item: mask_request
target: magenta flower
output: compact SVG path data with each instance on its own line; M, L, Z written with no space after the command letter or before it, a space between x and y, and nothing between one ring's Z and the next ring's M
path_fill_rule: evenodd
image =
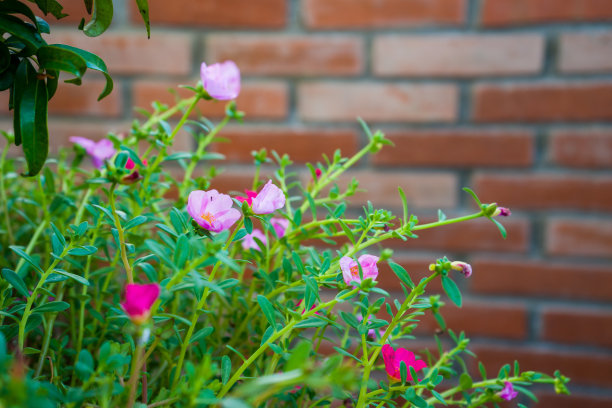
M239 95L241 84L240 72L234 61L227 61L223 63L218 63L208 66L204 63L201 64L201 78L203 86L210 96L218 100L230 100L234 99Z
M469 278L470 277L472 273L472 269L471 265L465 262L459 261L453 261L455 262L451 262L451 268L460 272L467 278Z
M417 372L427 367L425 362L422 360L416 360L414 353L411 352L401 347L396 350L389 344L385 344L382 348L382 353L386 371L390 379L396 381L401 381L401 376L400 365L402 361L405 363L407 371L407 381L413 381L409 367L413 367L416 373Z
M322 174L322 173L321 169L317 168L315 170L315 174L317 180Z
M160 287L156 282L151 284L129 284L125 287L124 298L125 299L121 306L126 313L135 324L143 324L150 316L150 310L152 306L158 298L160 294Z
M372 255L361 255L357 261L349 257L342 257L340 260L340 267L342 271L344 280L347 285L350 285L351 280L360 283L362 281L359 274L359 266L360 264L363 274L363 279L370 278L375 281L378 275L377 261L380 258Z
M296 307L298 309L300 308L298 307L302 304L303 300L304 299L301 299L297 302ZM311 310L315 308L316 306L317 305L313 304L310 309ZM314 313L317 315L321 315L318 311ZM301 312L302 316L305 312L305 310L304 310Z
M265 234L261 230L257 229L253 229L252 233L245 235L242 239L242 246L245 250L252 249L260 251L260 248L254 238L256 238L262 242L265 246L267 244L267 240Z
M102 139L97 142L80 136L73 136L68 139L73 143L75 143L83 147L92 160L93 166L100 169L103 165L105 160L109 159L114 156L115 152L116 152L111 141L107 139Z
M506 381L502 390L498 394L500 397L508 401L512 400L514 398L519 394L515 391L511 382Z
M270 222L274 229L278 238L282 238L285 234L285 232L289 225L289 220L286 219L286 218L274 217L270 219Z
M136 165L134 161L129 157L128 157L125 167L126 169L130 170L134 169ZM149 164L145 158L143 161L142 159L142 163L146 166Z
M493 214L493 216L505 216L503 217L510 216L511 214L511 210L505 207L497 207Z
M214 232L219 232L230 228L241 216L240 211L232 208L233 202L229 195L219 193L215 189L207 191L197 190L190 192L188 199L187 210L190 216L204 229Z
M255 214L269 214L283 207L286 199L284 194L281 189L274 185L270 179L258 194L252 200L252 209Z
M252 203L253 198L257 196L257 192L245 189L246 197L239 196L235 198L241 202L245 202L246 201L249 206L253 204Z

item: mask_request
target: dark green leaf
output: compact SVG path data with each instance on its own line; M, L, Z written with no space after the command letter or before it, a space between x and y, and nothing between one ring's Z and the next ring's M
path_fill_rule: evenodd
M38 313L57 312L65 310L69 308L70 304L66 302L60 301L53 301L44 304L33 309L33 313Z
M19 255L22 258L29 264L38 272L42 275L44 272L42 269L34 259L20 248L16 246L9 246L9 248Z
M34 0L37 4L41 10L46 15L50 12L55 18L60 19L68 15L62 12L63 6L55 0Z
M414 288L415 286L409 275L405 269L400 265L391 261L388 261L389 266L396 275L400 280L400 281L411 288Z
M222 383L225 385L228 381L231 375L231 369L232 365L229 356L225 355L222 358L221 366L222 376Z
M2 274L5 280L9 282L15 289L18 293L27 298L30 296L27 287L21 277L11 270L7 268L2 268Z
M319 319L315 317L311 317L311 318L306 319L295 324L294 328L303 328L316 327L320 327L326 325L327 323L326 321Z
M244 220L244 227L248 234L251 234L253 230L253 225L252 221L249 217L245 217Z
M453 280L447 276L442 276L442 284L443 288L451 301L460 308L462 305L462 297L461 293L459 289Z
M74 256L86 256L91 255L97 252L97 248L93 246L83 246L79 247L73 248L68 251L68 254Z
M150 38L150 29L149 10L148 1L146 0L136 0L136 2L139 12L143 19L147 33L147 37Z
M124 231L126 231L132 228L147 222L148 218L145 216L139 215L126 223L124 227Z
M77 54L86 61L87 68L101 72L104 76L106 80L106 84L104 89L98 97L98 101L110 94L113 89L113 81L111 77L108 72L107 67L103 60L96 55L92 53L78 48L63 44L54 44L54 46L66 49L71 51Z
M37 52L38 60L41 68L67 72L80 79L84 74L87 69L86 61L78 54L66 48L53 45L39 47Z
M190 253L190 249L189 240L186 235L183 234L178 237L174 254L174 263L178 268L182 268L189 257Z
M46 45L46 43L42 38L35 28L24 21L12 15L0 14L0 27L2 27L2 31L6 32L12 35L25 45L25 52L19 55L26 56L33 55L39 47Z
M93 373L94 369L94 365L93 358L91 354L87 349L84 349L79 353L77 362L75 368L78 374L83 377L87 378Z
M84 285L88 286L91 284L88 280L81 276L67 272L63 270L59 269L54 269L54 272L58 274L63 275L72 279Z
M275 313L274 309L272 305L266 297L262 295L258 295L257 300L266 318L272 327L276 327Z
M20 1L12 0L4 0L0 9L0 14L21 14L27 17L36 25L37 23L36 17L30 8L24 4Z
M190 340L190 344L198 341L208 336L214 332L214 328L212 327L204 327L196 332L192 337Z
M112 0L96 0L93 4L93 11L91 20L83 26L83 30L86 35L92 37L100 36L110 25L113 17L113 5Z
M64 246L66 245L66 241L64 236L63 235L55 225L51 222L50 224L54 232L62 246Z

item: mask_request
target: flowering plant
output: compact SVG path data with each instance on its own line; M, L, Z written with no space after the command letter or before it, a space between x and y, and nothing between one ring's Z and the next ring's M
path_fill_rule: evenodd
M339 400L348 406L418 406L454 405L475 407L523 396L535 398L526 387L534 383L553 383L557 392L566 392L567 379L558 372L551 376L507 365L490 378L481 363L478 380L463 361L472 355L466 335L447 330L439 309L444 303L439 295L425 296L428 283L439 279L449 300L460 308L463 300L455 279L473 274L469 263L442 258L432 262L428 276L415 283L403 267L392 261L392 251L384 247L386 241L415 239L418 231L483 217L491 220L505 236L505 230L496 218L510 212L494 203L485 205L467 188L479 207L474 214L422 223L408 211L404 192L398 190L405 209L400 217L365 202L362 215L350 216L345 201L357 188L356 180L343 188L338 185L339 176L365 156L391 144L381 132L372 132L363 124L369 143L352 157L345 157L339 152L310 167L309 181L301 184L288 157L256 151L254 178L245 195L226 191L214 178L217 171L208 161L220 155L207 151L226 122L243 118L233 101L227 104L227 117L214 127L207 121L192 122L197 145L195 152L170 152L174 140L201 99L231 99L238 95L241 77L234 63L202 67L202 80L191 96L170 107L157 104L143 123L135 122L128 137L111 135L99 142L73 137L74 149L61 151L58 160L49 161L41 175L15 183L22 161L7 159L7 146L1 155L0 188L2 229L0 255L3 267L0 294L0 406L49 407L184 407L337 406ZM423 350L412 345L412 333L425 314L433 314L449 337L443 343L436 334L437 349ZM383 262L392 270L404 295L396 299L376 284ZM269 177L259 179L263 163L274 163L276 170ZM209 164L207 173L193 177L199 163ZM173 128L167 120L182 110L182 117Z

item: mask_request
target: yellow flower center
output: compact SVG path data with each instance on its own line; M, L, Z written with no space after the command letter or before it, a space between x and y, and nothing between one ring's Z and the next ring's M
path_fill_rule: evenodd
M212 225L215 219L215 218L212 214L207 212L201 215L201 218L205 220L211 225Z
M350 269L352 277L358 279L359 277L359 266L352 266Z

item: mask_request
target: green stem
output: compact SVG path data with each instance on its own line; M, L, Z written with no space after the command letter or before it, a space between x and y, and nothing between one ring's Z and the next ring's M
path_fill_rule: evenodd
M93 191L93 187L90 185L86 191L86 192L77 211L77 213L75 219L75 225L79 225L86 205Z
M140 343L140 339L138 339L138 344L134 353L134 357L131 370L131 373L128 385L129 389L128 408L132 408L135 402L136 396L136 388L142 365L144 363L143 354L144 349Z
M451 224L470 220L478 218L484 216L484 212L480 210L480 212L460 217L448 219L443 221L439 221L426 224L417 225L411 228L410 231L415 231L428 229L437 227Z
M190 104L193 104L193 100L199 100L199 95L196 95L187 99L181 100L178 104L171 108L157 115L150 118L143 124L142 129L148 129L155 124L161 121L169 118L173 115L181 110L186 106Z
M117 212L115 202L115 194L116 183L113 183L110 190L109 196L109 200L113 217L115 222L115 226L118 232L121 257L126 271L127 279L130 284L134 283L133 272L128 259L127 255L127 251L125 243L125 237L123 228L121 225L120 219Z
M32 311L31 310L33 303L38 291L42 286L48 277L53 271L56 265L60 262L61 258L67 254L68 250L72 249L70 244L63 251L61 255L57 258L55 258L53 262L49 267L42 275L31 295L28 298L21 320L19 324L18 339L19 350L23 352L24 345L25 339L25 329L27 321Z
M51 337L53 330L54 324L57 317L57 313L53 313L49 319L47 323L47 327L45 329L45 335L43 341L43 346L40 355L35 375L35 377L40 377L44 363L45 358L48 351L49 346ZM63 299L64 290L63 281L62 285L58 293L57 300L60 301Z
M199 302L194 309L192 316L190 325L187 334L183 340L179 357L173 380L173 384L176 384L181 375L181 371L186 352L197 323L199 316L199 310L203 308L206 303L207 298L210 292L210 288L206 287ZM223 248L223 251L227 249L231 243L237 232L242 226L244 222L244 218L242 218L232 232ZM217 261L214 266L209 276L209 282L213 281L218 269L222 263L221 261Z
M5 220L7 231L8 236L10 244L15 244L8 210L8 202L5 189L4 182L4 167L5 161L9 146L9 142L7 141L2 153L0 160L0 198L2 201Z

